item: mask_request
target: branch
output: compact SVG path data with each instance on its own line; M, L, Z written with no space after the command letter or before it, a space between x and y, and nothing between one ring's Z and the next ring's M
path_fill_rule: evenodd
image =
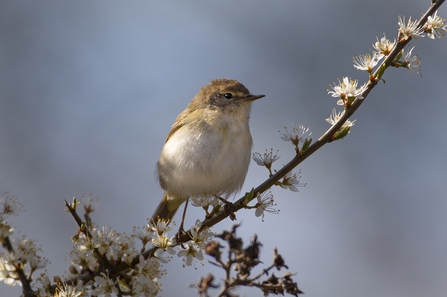
M397 56L402 50L411 40L411 38L409 38L404 41L398 42L393 50L372 75L375 79L369 82L366 89L361 95L365 98L360 100L358 99L348 108L346 108L344 115L313 144L304 152L295 156L291 161L260 185L254 189L254 196L267 190L278 182L282 178L323 146L332 141L332 137L353 114L361 105L380 79L381 76L379 72L384 71L383 68L388 68ZM446 0L432 0L431 6L418 22L418 27L423 27L427 21L429 16L433 15L444 2ZM202 222L202 229L213 226L230 216L224 212L219 212L214 216ZM244 208L245 200L248 194L246 194L234 203L233 211L236 212L241 209Z
M30 280L26 276L24 270L18 265L14 265L15 271L17 274L19 278L22 285L22 292L25 297L33 297L36 295L35 294L31 287ZM7 250L10 254L14 254L14 250L10 241L9 237L5 237L2 243L3 245Z

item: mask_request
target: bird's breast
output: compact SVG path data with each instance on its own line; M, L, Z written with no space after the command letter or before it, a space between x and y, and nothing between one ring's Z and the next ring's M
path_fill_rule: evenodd
M241 188L245 178L250 160L252 140L247 121L236 121L230 116L222 116L211 121L203 119L183 125L170 137L163 148L157 167L160 181L165 190L186 196L205 194L229 195Z

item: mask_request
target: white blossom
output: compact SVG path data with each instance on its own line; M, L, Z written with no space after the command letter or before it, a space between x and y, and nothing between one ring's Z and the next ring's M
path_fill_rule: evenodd
M383 57L383 55L382 55L377 52L373 52L373 56L369 55L371 54L366 54L358 56L353 58L354 66L356 69L364 71L369 71L367 72L371 73L373 69Z
M265 211L276 214L280 212L272 207L277 205L274 202L273 196L271 192L265 192L261 194L257 192L257 199L258 203L256 204L257 206L255 213L256 218L257 217L262 216L262 221L264 221L264 213Z
M6 192L0 196L0 223L5 221L9 216L13 215L17 215L18 213L23 211L23 205L18 202L17 198L13 196L8 196L10 195Z
M285 132L280 132L282 135L281 139L285 141L291 141L297 148L299 143L303 143L307 137L305 136L309 136L313 133L311 132L308 133L310 127L305 127L305 126L301 124L296 127L293 126L293 123L292 126L293 128L291 132L286 128L288 127L284 127Z
M91 293L91 295L96 296L112 297L112 294L118 294L119 292L117 286L119 280L118 279L114 281L114 280L110 279L108 275L104 273L101 273L102 276L95 276L94 278L94 282L95 288Z
M383 56L387 56L390 54L394 47L396 43L396 40L390 41L390 40L386 38L385 33L384 35L380 40L377 38L376 37L377 41L372 45L381 59Z
M299 178L297 173L293 173L290 171L285 175L280 183L280 186L285 189L288 189L294 192L298 192L298 188L296 187L305 186L305 184L301 184L298 179Z
M429 16L427 21L424 27L424 30L427 34L430 39L440 38L445 35L447 30L447 26L444 22L444 19L436 15L438 11L437 11L432 15L434 16Z
M423 28L417 26L417 20L413 21L410 16L407 23L405 20L405 16L403 17L399 16L398 19L398 23L399 27L398 31L399 33L399 37L402 38L406 39L411 38L417 39L418 37L422 37L424 36L424 32Z
M333 108L332 113L329 118L326 119L326 120L329 124L333 125L338 122L339 119L343 116L345 112L344 110L340 112L337 113L335 108ZM341 129L348 127L352 127L355 124L356 120L350 121L349 119L342 125Z
M334 90L327 93L333 97L337 97L341 98L337 101L337 105L344 105L348 99L363 99L362 93L367 89L366 83L357 88L358 80L349 79L348 77L344 77L338 84L330 87Z

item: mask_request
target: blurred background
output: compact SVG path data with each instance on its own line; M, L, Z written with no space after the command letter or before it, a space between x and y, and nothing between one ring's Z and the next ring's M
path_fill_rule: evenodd
M352 67L352 57L370 52L373 43L385 33L391 38L396 35L398 15L418 17L428 8L430 1L381 0L371 1L186 1L17 1L0 2L0 189L18 197L27 211L11 220L19 233L38 240L51 264L47 266L50 277L63 274L69 265L67 254L72 245L70 239L77 227L69 214L64 211L63 200L88 195L100 198L101 208L93 217L96 224L110 226L120 232L131 233L133 226L143 226L163 195L153 170L172 123L202 86L215 77L239 79L253 93L267 95L252 106L251 125L255 151L278 150L281 157L275 164L277 169L294 155L294 146L281 140L278 131L293 123L309 125L315 140L330 127L325 121L337 101L325 93L329 85L344 75L366 81L368 76ZM445 296L447 289L447 189L446 80L447 38L436 40L423 38L411 43L422 62L422 77L402 69L390 69L355 115L357 122L348 138L326 145L301 165L301 181L308 184L297 193L276 188L272 190L280 215L266 214L264 223L249 210L236 213L242 225L238 234L247 242L256 233L264 244L260 258L268 265L276 245L306 296ZM166 267L168 271L161 296L196 296L195 289L188 289L188 285L211 271L219 281L225 275L210 264L183 268L181 259L176 257ZM268 171L252 163L242 192L248 191L268 178ZM20 296L21 289L0 283L0 296ZM258 290L245 289L237 291L244 296L262 296ZM215 226L214 232L230 227L234 222L227 221ZM189 216L189 226L193 223L194 214L203 215L195 208ZM446 6L438 14L447 16Z

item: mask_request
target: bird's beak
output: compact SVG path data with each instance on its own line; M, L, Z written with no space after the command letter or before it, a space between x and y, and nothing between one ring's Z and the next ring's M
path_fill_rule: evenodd
M265 97L265 95L255 95L249 94L244 97L244 101L253 101L263 97Z

